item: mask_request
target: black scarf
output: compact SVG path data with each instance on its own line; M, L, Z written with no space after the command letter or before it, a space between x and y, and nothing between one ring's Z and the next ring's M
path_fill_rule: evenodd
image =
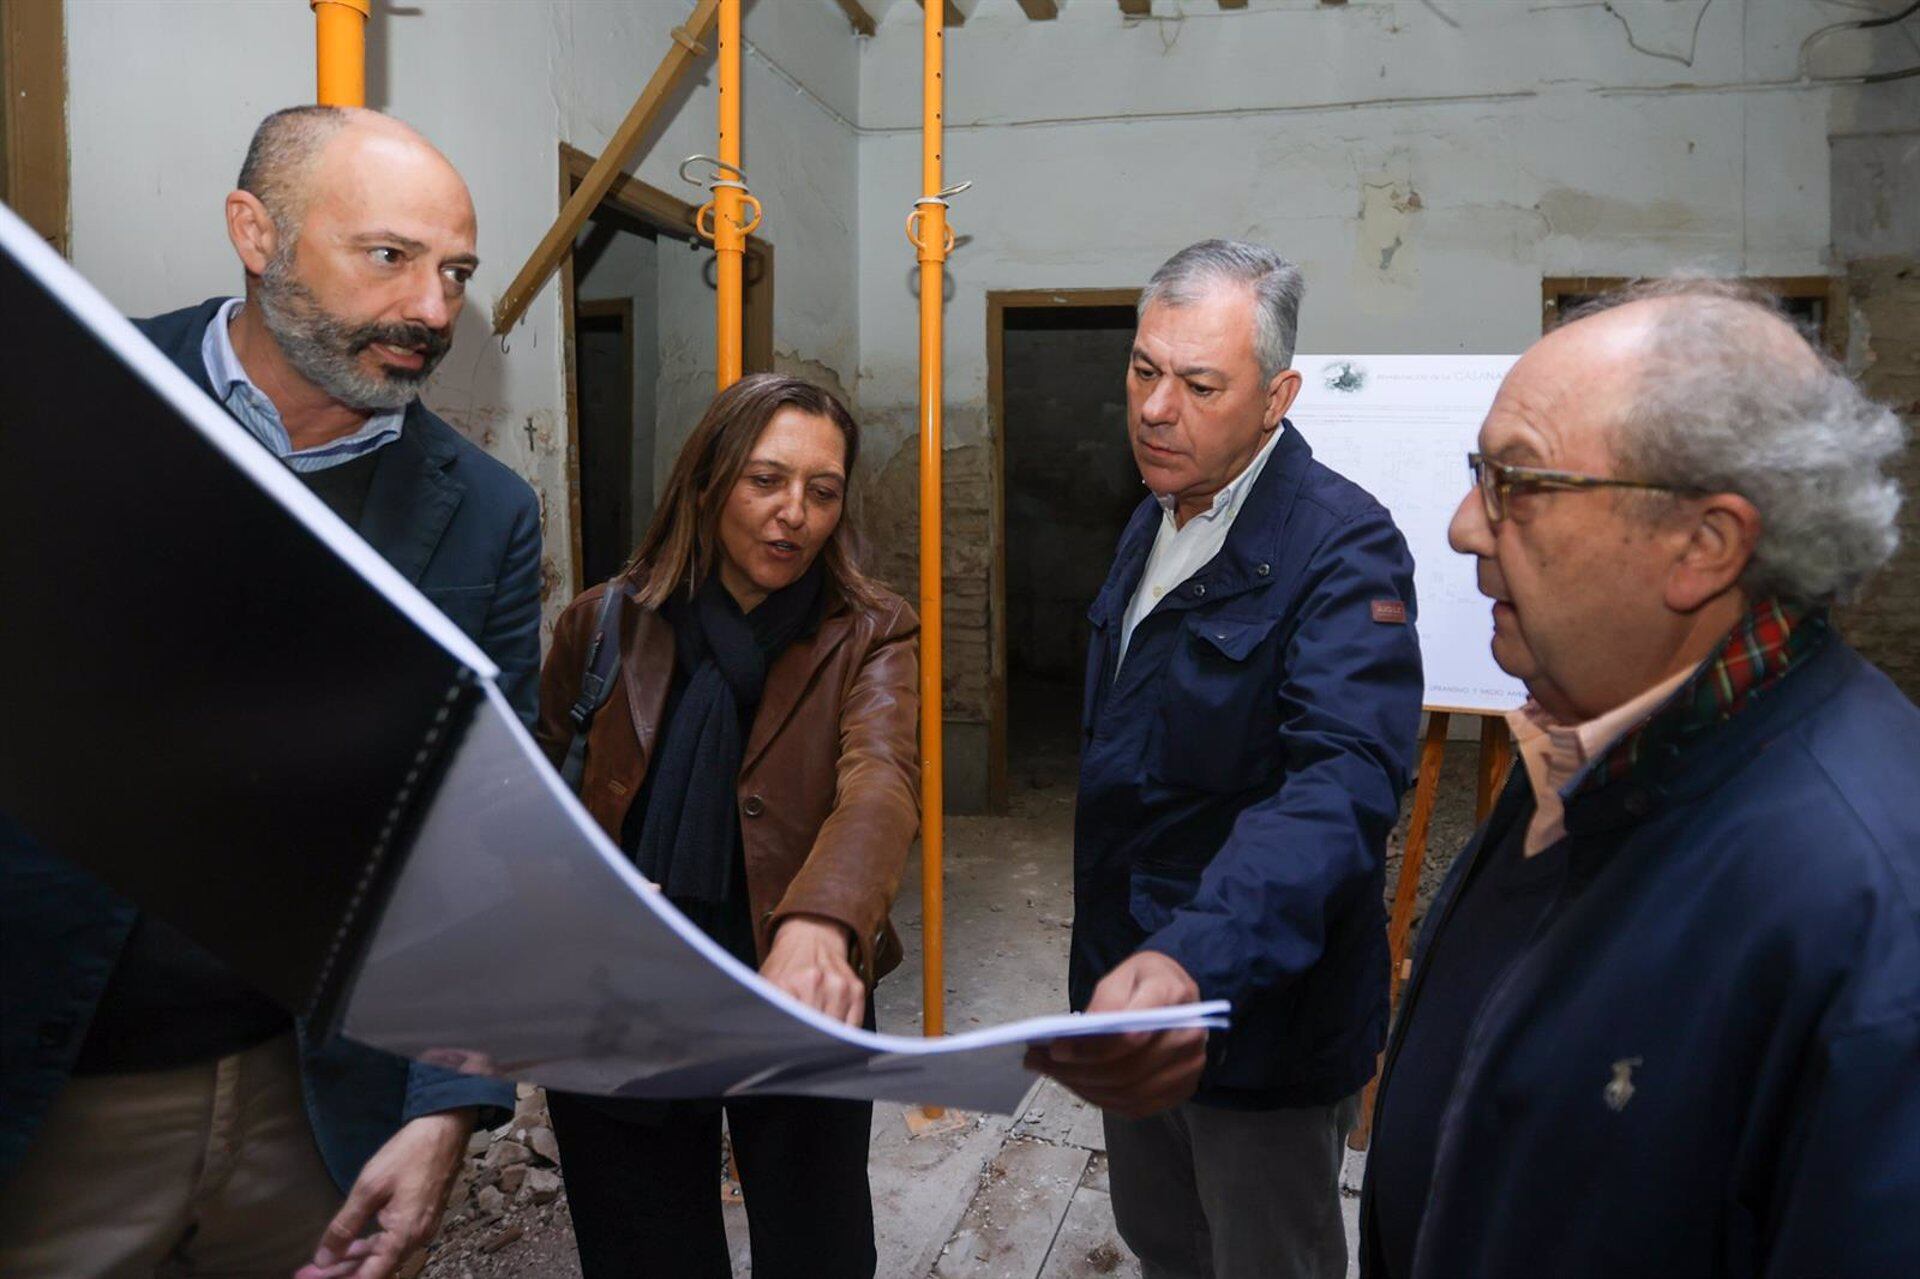
M687 681L650 765L643 823L634 856L638 869L673 901L715 907L728 901L732 892L738 823L736 793L748 729L761 699L768 667L789 645L816 628L822 611L824 568L818 561L796 583L766 597L751 613L743 614L716 572L690 599L679 597L664 610L675 631L677 668Z

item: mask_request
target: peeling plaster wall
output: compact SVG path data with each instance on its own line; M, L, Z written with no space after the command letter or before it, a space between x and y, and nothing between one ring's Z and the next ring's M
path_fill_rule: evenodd
M559 289L551 280L504 344L490 335L491 307L559 209L558 143L598 153L670 45L669 33L691 9L679 0L515 0L514 4L444 0L408 10L379 5L369 35L369 101L423 130L467 176L479 214L482 269L471 288L452 352L425 395L427 403L534 483L545 508L548 619L567 601L571 575ZM257 0L69 0L67 7L74 261L114 302L135 315L170 309L242 287L219 212L255 123L271 109L310 98L313 86L313 20L305 5ZM780 344L800 357L851 373L857 357L855 234L857 49L833 0L748 0L743 66L744 164L767 215L760 233L776 247L775 331ZM676 174L682 157L715 149L714 66L706 58L680 86L636 169L643 181L698 201Z
M1155 0L1150 19L1124 19L1111 0L1063 0L1057 21L1031 23L1013 0L978 0L948 41L947 174L979 184L955 202L947 313L946 701L956 807L982 798L996 658L988 651L997 477L986 399L985 294L991 289L1138 285L1171 251L1206 234L1261 238L1300 260L1310 280L1301 340L1305 350L1505 351L1538 334L1542 276L1707 270L1763 276L1837 271L1829 136L1912 129L1916 82L1863 91L1815 82L1911 65L1902 31L1814 33L1852 15L1803 0L1432 0L1255 0L1233 12L1210 0ZM919 189L919 5L888 2L875 38L854 40L834 0L747 0L746 165L777 251L776 364L853 392L867 436L855 506L880 576L912 594L915 578L916 270L898 228ZM534 482L548 510L549 618L571 585L558 289L549 283L504 348L487 331L492 302L558 210L557 141L597 152L666 48L686 0L445 1L410 12L380 7L371 34L370 97L437 140L469 177L480 213L483 269L430 403ZM75 262L121 306L145 314L239 287L218 209L255 121L311 88L313 23L302 5L245 0L68 0ZM703 62L647 145L638 176L674 192L679 158L714 147L712 69ZM663 363L656 483L666 475L706 366L691 340L678 373ZM1896 238L1912 225L1910 201L1858 214ZM691 285L662 330L711 313Z
M1306 0L1259 0L1230 13L1209 0L1155 0L1153 18L1129 22L1108 2L1069 0L1055 22L1029 23L1012 0L982 0L948 40L947 176L977 184L953 203L952 220L963 241L949 263L947 322L947 464L966 486L992 482L984 301L988 290L1136 286L1181 245L1213 234L1263 240L1302 263L1308 282L1300 342L1307 351L1496 352L1520 349L1539 334L1542 276L1669 272L1680 266L1751 275L1824 274L1829 268L1829 124L1837 89L1799 81L1798 56L1809 34L1850 14L1796 0L1622 0L1611 3L1380 0L1327 8ZM917 484L911 436L917 387L912 251L892 233L919 191L919 7L895 3L861 54L862 200L860 400L882 486ZM967 609L949 621L947 716L962 732L988 719L993 672L970 669L983 651ZM1832 34L1809 49L1808 72L1830 77L1910 64L1912 52L1897 35ZM949 599L985 598L994 511L948 512L948 544L982 548L965 563L948 554ZM899 564L912 563L912 524L890 530ZM909 510L903 496L870 494L874 510Z

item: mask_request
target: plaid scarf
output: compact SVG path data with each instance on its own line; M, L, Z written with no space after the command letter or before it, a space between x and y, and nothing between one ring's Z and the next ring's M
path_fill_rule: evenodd
M1755 602L1713 658L1704 663L1660 709L1617 741L1585 774L1574 793L1587 793L1624 778L1645 776L1662 757L1676 755L1701 734L1735 716L1814 652L1831 629L1827 610L1796 608L1768 598Z

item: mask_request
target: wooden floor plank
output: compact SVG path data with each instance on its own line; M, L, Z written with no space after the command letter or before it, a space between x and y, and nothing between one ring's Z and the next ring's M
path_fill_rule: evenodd
M875 1167L885 1171L872 1177L879 1275L918 1279L929 1275L958 1226L1009 1131L1009 1117L973 1114L966 1129L911 1137L897 1105L876 1105L872 1154Z
M1079 1187L1089 1156L1085 1149L1015 1137L1005 1143L988 1167L975 1194L933 1272L935 1279L1035 1279L1051 1252L1057 1232Z
M1115 1230L1108 1194L1083 1183L1073 1198L1038 1279L1138 1279L1142 1272L1138 1262L1127 1249Z

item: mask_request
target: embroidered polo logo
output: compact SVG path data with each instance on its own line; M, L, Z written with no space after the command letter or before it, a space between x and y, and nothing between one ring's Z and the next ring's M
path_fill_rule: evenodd
M1385 599L1372 601L1370 607L1372 620L1376 623L1387 624L1405 624L1407 620L1407 611L1405 603L1398 600Z
M1612 1078L1603 1091L1603 1097L1608 1107L1616 1113L1622 1112L1634 1095L1636 1090L1632 1080L1633 1071L1643 1063L1643 1058L1637 1056L1616 1061L1612 1065Z

